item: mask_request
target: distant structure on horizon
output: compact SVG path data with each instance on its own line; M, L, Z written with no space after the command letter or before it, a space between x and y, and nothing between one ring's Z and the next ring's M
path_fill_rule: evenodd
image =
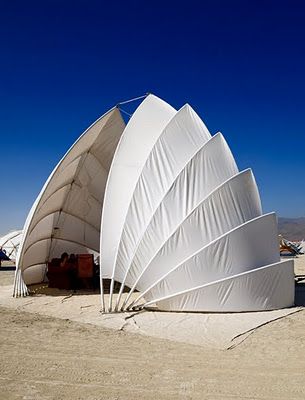
M305 217L293 218L278 217L278 228L279 234L280 234L285 238L291 241L301 241L305 239Z
M22 238L23 232L22 230L16 230L8 233L0 238L0 249L2 249L6 255L10 260L15 261L17 257L18 252Z

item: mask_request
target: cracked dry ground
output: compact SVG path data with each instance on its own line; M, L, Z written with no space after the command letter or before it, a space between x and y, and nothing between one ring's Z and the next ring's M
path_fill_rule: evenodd
M257 330L244 342L232 350L218 351L110 330L103 328L8 309L0 308L0 399L58 399L81 399L92 400L108 399L288 399L305 399L305 310L269 324Z

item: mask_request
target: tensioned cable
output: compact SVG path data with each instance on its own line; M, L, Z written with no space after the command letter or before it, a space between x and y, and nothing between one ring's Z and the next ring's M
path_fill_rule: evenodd
M147 93L144 95L133 98L129 100L124 101L117 103L116 107L123 113L127 115L130 119L132 115L133 114L131 114L125 110L120 107L121 105L130 103L135 101L140 100L147 97L150 94L148 93Z
M131 114L119 107L117 107L119 110L125 114L126 114L129 118L133 115Z
M125 104L138 100L145 98L149 95L149 93L145 93L147 94L138 97L132 98L132 99L120 102L117 103L117 106Z

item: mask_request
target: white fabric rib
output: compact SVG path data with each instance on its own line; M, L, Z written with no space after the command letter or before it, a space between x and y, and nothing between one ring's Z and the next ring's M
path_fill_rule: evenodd
M280 261L279 250L277 236L277 223L275 213L270 213L251 220L239 226L219 237L205 246L172 269L167 263L162 270L155 271L155 283L141 294L134 303L135 304L144 296L146 301L167 296L177 292L184 291L196 286L202 285L256 268L266 265L272 264Z
M135 189L127 214L118 252L116 271L117 276L123 276L124 269L129 266L132 254L139 240L157 208L166 193L180 172L201 146L209 140L211 136L204 124L190 106L186 105L177 112L166 127L155 144L144 166Z
M147 254L147 250L142 251L139 258L135 258L134 263L135 270L134 280L130 293L135 289L143 291L153 283L155 274L159 269L163 269L165 264L172 268L207 244L223 234L240 225L262 214L261 204L258 191L252 171L248 169L233 176L212 191L192 210L187 215L173 231L161 239L153 237L153 240L160 243L160 245L149 260L144 258ZM131 296L128 295L124 303L124 307ZM159 231L152 231L156 235Z
M211 283L198 287L193 288L187 291L146 303L145 307L156 303L159 309L165 311L178 311L191 312L200 310L207 312L242 312L262 310L271 310L281 308L291 307L294 303L294 285L290 285L294 278L293 260L287 260L248 271Z
M105 201L102 215L101 236L100 253L101 269L105 278L112 278L114 274L116 256L129 205L137 182L144 165L149 154L156 141L166 125L176 112L172 107L160 99L152 95L148 95L136 110L127 125L114 155L109 175L105 193Z
M182 171L185 166L205 143L211 138L209 131L195 112L189 105L184 105L174 116L170 121L158 139L147 159L138 181L128 210L124 227L118 251L117 261L114 278L118 281L124 283L130 264L141 238L143 235L156 210L177 177Z
M132 116L127 125L114 155L106 186L104 207L102 212L101 229L100 254L100 270L104 278L111 278L111 282L109 302L109 311L112 307L112 296L116 264L117 253L128 209L135 187L147 158L155 143L165 127L176 112L172 107L160 99L150 94L140 105Z
M129 272L127 285L131 287L138 276L139 269L135 270L139 264L143 269L158 250L186 217L206 197L216 188L228 179L235 175L238 171L236 164L223 136L219 133L209 140L193 157L179 175L171 187L156 211L139 244Z

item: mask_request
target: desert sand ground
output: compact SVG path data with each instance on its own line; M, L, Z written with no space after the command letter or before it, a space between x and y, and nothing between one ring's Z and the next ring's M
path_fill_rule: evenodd
M277 399L305 399L305 310L267 324L256 330L237 346L229 350L212 349L118 331L41 315L8 308L0 308L0 399L42 399L84 399L88 400L115 399ZM9 271L0 271L0 285L11 285L13 272ZM305 258L301 257L296 260L296 274L301 275L305 273Z

